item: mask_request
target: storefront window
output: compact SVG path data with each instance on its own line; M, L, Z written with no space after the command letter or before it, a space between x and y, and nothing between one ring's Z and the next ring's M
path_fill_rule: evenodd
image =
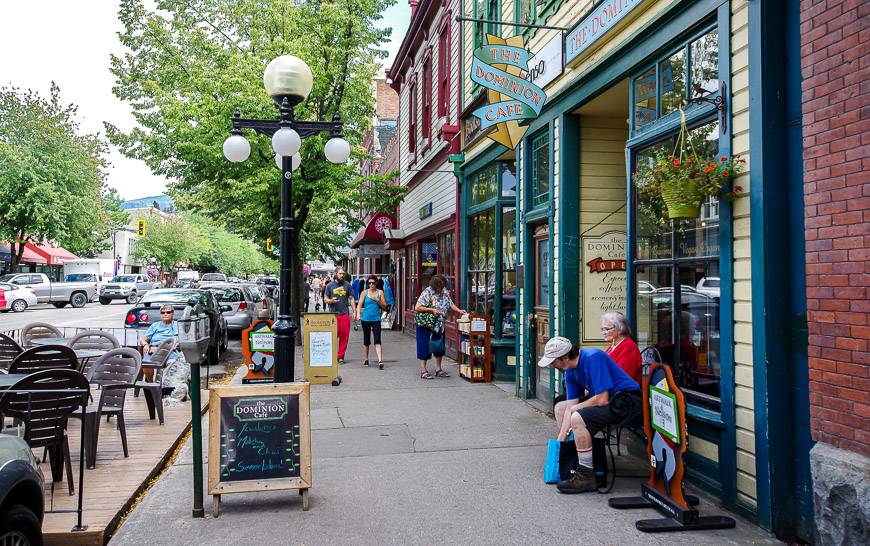
M531 138L531 173L532 205L535 207L546 204L549 200L550 163L549 136L548 132L545 131Z
M447 279L447 287L454 301L456 300L455 267L455 258L454 235L452 231L439 236L438 243L439 248L438 263L438 272Z
M501 321L501 333L503 337L515 337L517 320L516 313L516 298L517 294L516 283L516 271L515 262L517 250L516 245L516 207L504 207L502 215L502 258Z
M407 272L408 282L406 283L407 291L405 300L409 309L413 309L420 293L420 287L418 281L419 254L417 250L417 244L409 246Z
M537 265L539 284L537 288L536 307L548 307L550 300L550 262L549 240L539 240L537 243Z
M471 205L475 205L483 203L497 196L497 170L497 164L494 163L490 165L474 174L471 181Z
M494 209L490 209L470 217L470 252L471 258L468 271L469 279L469 308L478 313L491 315L493 311L493 300L495 293L495 232Z
M516 164L512 161L501 162L501 173L500 177L501 181L501 197L515 197L517 184L516 175Z
M633 131L637 132L648 127L656 120L675 113L682 102L697 95L694 85L698 85L703 94L718 92L719 75L718 62L718 29L713 29L684 46L657 64L649 68L633 79Z

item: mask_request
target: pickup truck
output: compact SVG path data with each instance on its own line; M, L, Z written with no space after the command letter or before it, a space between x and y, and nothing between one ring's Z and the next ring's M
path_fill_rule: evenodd
M92 281L80 282L53 282L43 273L14 273L0 276L0 282L30 288L36 295L38 303L52 303L56 308L61 308L69 304L76 308L81 308L94 298L97 292L97 283Z
M104 305L109 305L114 299L124 299L130 304L135 304L142 295L155 288L159 288L159 284L149 280L147 276L139 274L126 274L114 277L111 281L104 283L99 294L99 302Z

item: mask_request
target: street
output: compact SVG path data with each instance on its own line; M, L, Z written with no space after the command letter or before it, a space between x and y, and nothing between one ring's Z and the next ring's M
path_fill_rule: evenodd
M124 326L124 319L131 306L124 301L118 301L106 306L96 303L89 303L84 307L76 309L69 306L59 309L49 304L41 304L29 308L21 313L0 313L0 331L18 329L32 322L44 322L57 327L106 327L120 328Z

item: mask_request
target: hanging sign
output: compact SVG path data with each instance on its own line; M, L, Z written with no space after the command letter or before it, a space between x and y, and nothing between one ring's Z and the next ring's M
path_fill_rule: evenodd
M546 101L546 95L541 87L527 80L526 75L530 69L529 64L531 53L523 47L523 39L520 35L506 40L493 35L487 34L484 39L484 45L475 49L473 55L471 79L488 90L488 104L475 110L471 113L481 120L481 131L496 126L496 130L487 137L513 150L529 127L519 125L538 116Z
M581 258L583 264L582 295L583 306L582 310L583 342L604 342L603 336L600 331L600 319L605 313L613 311L625 312L627 287L626 233L621 231L610 231L601 235L581 237Z
M554 37L538 51L528 62L528 70L525 78L541 88L545 88L550 83L563 73L564 68L563 59L563 38L561 33L552 36Z
M609 31L615 27L629 15L634 10L647 0L610 0L602 2L590 13L565 35L565 63L568 64L590 48L595 42L599 40Z

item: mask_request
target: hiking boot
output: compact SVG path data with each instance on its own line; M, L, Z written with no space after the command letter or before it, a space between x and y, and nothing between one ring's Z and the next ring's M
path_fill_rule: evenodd
M594 470L591 468L580 466L576 469L571 471L573 475L569 478L558 482L557 487L560 493L569 494L573 494L596 491L597 487Z

